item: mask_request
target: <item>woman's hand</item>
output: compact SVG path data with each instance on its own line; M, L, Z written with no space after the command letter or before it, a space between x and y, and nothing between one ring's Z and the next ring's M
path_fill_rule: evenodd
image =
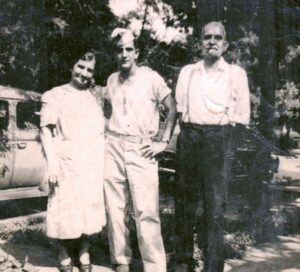
M40 188L40 190L46 192L49 196L54 195L55 191L55 188L59 186L58 172L55 167L48 167L48 169L44 178L44 180L41 185Z
M44 176L44 177L39 186L39 190L49 195L49 196L54 194L56 186L57 188L58 186L58 173L55 169L54 167L48 167L48 168Z
M59 185L58 172L57 167L53 166L49 166L47 171L47 175L46 177L50 187L54 187Z

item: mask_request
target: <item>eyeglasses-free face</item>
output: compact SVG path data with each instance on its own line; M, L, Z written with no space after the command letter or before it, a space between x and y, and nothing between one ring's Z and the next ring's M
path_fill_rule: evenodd
M81 89L87 88L89 85L92 79L94 74L95 64L95 60L87 60L89 61L83 60L78 60L73 67L72 72L72 78L71 80L73 84L77 87Z
M202 34L202 52L204 57L219 58L226 50L228 46L228 44L225 38L225 34L223 30L219 25L209 24L204 27Z
M121 70L129 70L131 69L133 65L135 65L139 55L139 51L135 48L134 42L133 40L126 43L118 44L117 43L116 53L119 66Z

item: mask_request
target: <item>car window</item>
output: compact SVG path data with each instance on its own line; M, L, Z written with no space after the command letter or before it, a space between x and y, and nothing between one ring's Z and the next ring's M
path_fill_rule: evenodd
M0 101L0 129L3 130L7 129L9 121L8 103L7 101L1 100Z
M17 105L17 127L22 130L38 130L39 128L39 121L40 123L39 113L41 108L41 104L40 102L32 101L28 101L24 102L19 102Z

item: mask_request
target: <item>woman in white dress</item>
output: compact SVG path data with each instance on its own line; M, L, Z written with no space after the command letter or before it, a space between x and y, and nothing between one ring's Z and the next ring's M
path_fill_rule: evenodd
M41 138L47 162L47 179L50 189L47 216L47 236L57 240L59 248L59 269L63 272L68 272L73 270L72 262L68 248L68 241L75 239L79 242L80 272L90 272L92 268L89 253L89 236L101 231L106 222L103 192L103 166L104 144L104 117L101 105L101 88L92 87L92 80L96 62L94 53L88 52L76 60L72 68L71 81L67 84L56 87L45 93L42 97L43 106L41 112Z

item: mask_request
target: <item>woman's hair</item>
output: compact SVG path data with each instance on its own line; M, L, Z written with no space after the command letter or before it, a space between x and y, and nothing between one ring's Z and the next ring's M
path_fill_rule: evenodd
M79 59L79 60L90 61L95 60L95 53L94 53L90 51L88 52L87 52L80 58Z
M68 61L70 65L69 67L72 69L75 64L76 63L80 60L88 61L92 61L92 60L96 61L96 57L95 53L91 50L82 50L84 51L73 53L73 54L69 56L69 61Z

